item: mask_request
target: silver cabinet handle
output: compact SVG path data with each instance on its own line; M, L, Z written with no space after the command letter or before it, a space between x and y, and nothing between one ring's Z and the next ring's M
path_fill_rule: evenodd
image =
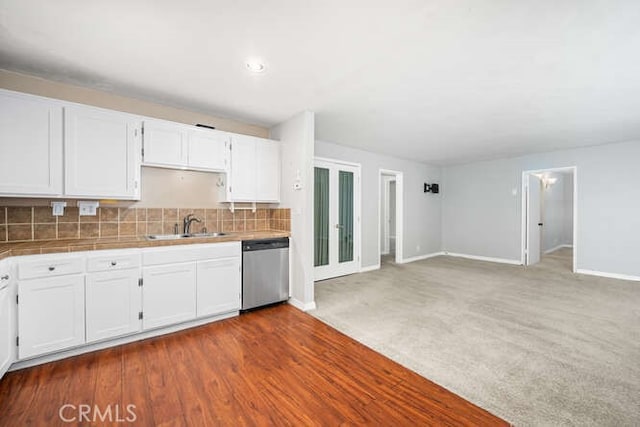
M8 281L9 279L10 278L8 274L4 275L0 277L0 281Z

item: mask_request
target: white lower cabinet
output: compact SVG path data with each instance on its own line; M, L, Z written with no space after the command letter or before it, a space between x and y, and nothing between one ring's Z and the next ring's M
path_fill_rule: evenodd
M164 326L194 319L196 315L196 267L194 262L143 267L143 329L149 329Z
M241 305L241 258L239 257L200 261L197 262L197 316L201 317L239 310Z
M163 333L161 328L204 318L237 313L241 305L241 246L240 241L208 244L192 244L184 246L96 251L68 254L23 256L15 259L15 268L17 284L11 287L12 280L3 279L6 262L0 262L0 360L0 374L16 360L31 363L27 359L72 349L76 352L83 352L82 345L95 344L101 346L109 346L109 341L122 342L150 330L145 336L153 336ZM18 350L16 359L15 295L16 285L18 294L17 319Z
M23 359L80 345L85 343L85 303L84 274L76 274L45 278L19 281L18 327L19 333L19 358Z
M8 260L2 260L0 263L0 378L4 375L14 361L15 353L15 322L11 319L14 312L12 308L15 307L15 302L11 297L13 293L11 275L8 264Z
M129 269L117 271L107 271L87 274L86 281L86 338L88 343L138 332L141 330L141 323L140 314L142 310L141 291L139 284L140 269Z

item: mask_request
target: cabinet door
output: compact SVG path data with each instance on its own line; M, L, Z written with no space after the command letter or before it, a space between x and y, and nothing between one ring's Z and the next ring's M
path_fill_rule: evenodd
M144 120L144 154L143 165L176 168L187 167L188 161L188 154L187 147L188 137L186 127L180 124L156 120Z
M58 196L62 194L63 155L62 140L62 106L50 100L6 91L0 91L0 195Z
M65 194L70 196L96 198L139 199L140 150L139 143L140 123L131 115L87 107L65 107Z
M10 297L11 293L10 280L8 269L5 268L6 265L4 261L0 263L0 378L5 374L13 362L14 356L13 350L15 349L15 336L14 325L11 318L12 310L11 304L13 301Z
M257 140L256 145L256 201L269 202L280 202L280 176L281 172L280 155L280 144L278 141L264 140Z
M231 179L229 183L228 197L228 201L255 201L256 197L256 138L248 136L236 135L232 138L231 157Z
M130 269L129 270L111 271L88 274L86 280L86 329L87 343L137 332L141 330L141 321L138 314L142 311L141 300L141 290L139 286L139 269Z
M149 329L194 319L196 315L196 265L194 261L189 263L175 264L147 267L143 267L143 329Z
M229 137L227 133L214 130L203 130L195 129L189 132L188 151L188 165L190 169L195 169L217 171L222 172L226 170L228 155Z
M19 358L23 359L80 345L85 342L85 326L84 275L71 275L42 279L26 280L19 283L18 327L19 333Z
M241 263L240 258L223 258L223 259L200 261L197 264L197 316L201 317L239 310L241 303L240 299L241 287Z

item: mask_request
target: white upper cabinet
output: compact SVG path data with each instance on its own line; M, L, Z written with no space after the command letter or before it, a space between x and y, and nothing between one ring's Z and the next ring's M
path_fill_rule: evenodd
M140 122L135 116L96 108L77 106L64 107L64 119L65 131L64 138L65 160L65 195L75 197L134 199L140 199L140 139L141 129Z
M279 141L265 140L259 139L256 143L256 166L257 184L256 193L258 201L269 202L280 202L280 178L281 174L280 145Z
M188 137L186 127L175 123L159 120L144 120L144 154L143 165L166 167L173 167L177 168L186 166L188 158L188 149L187 145Z
M215 130L193 128L189 131L188 146L188 166L193 169L200 170L207 170L224 172L227 169L229 137L227 133Z
M144 120L144 165L160 167L225 172L228 159L228 154L229 135L224 132L159 120Z
M234 135L232 139L231 160L231 170L228 188L228 201L246 201L251 202L256 201L256 138L248 136Z
M280 142L244 135L232 135L230 179L227 189L227 202L279 202L280 198Z
M15 196L60 196L63 191L63 163L62 158L63 154L62 143L63 134L62 123L62 105L43 98L0 90L0 195Z

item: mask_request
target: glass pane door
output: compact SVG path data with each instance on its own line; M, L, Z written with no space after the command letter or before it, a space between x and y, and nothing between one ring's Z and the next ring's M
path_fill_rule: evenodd
M353 172L339 170L339 183L338 187L339 195L338 221L339 237L338 235L339 243L339 263L354 261L354 176Z
M329 229L330 225L329 210L330 206L329 197L329 187L330 183L329 178L329 169L316 167L314 169L314 265L315 267L329 264Z
M360 267L358 254L359 250L359 177L360 169L356 166L343 164L327 160L316 159L314 166L314 277L316 281L353 273L358 271Z

